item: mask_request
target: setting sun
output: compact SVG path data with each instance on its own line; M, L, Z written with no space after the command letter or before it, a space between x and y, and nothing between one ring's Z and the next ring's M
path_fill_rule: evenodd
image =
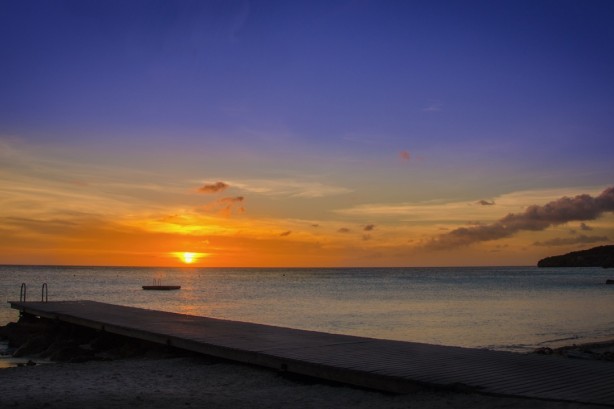
M171 253L171 254L185 264L192 264L196 262L201 258L206 256L207 254L208 253L188 252L173 252L175 253Z
M191 252L183 252L181 256L182 261L187 264L193 263L196 259L196 254Z

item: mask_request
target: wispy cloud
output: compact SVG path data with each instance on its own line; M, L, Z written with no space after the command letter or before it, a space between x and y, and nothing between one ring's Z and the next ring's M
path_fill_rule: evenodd
M282 232L280 235L281 237L285 237L290 235L293 232L289 231L284 231L286 232Z
M365 226L364 226L363 230L366 231L373 231L375 229L375 225L373 224L369 224Z
M346 234L351 232L351 230L347 228L339 228L337 231L337 232Z
M489 224L458 228L447 233L434 238L427 243L428 248L441 250L465 246L480 242L500 239L509 237L521 231L542 231L551 226L563 224L572 221L594 220L604 213L614 211L614 187L610 187L596 197L585 194L576 196L572 198L564 197L541 206L535 205L530 206L522 213L517 214L511 213L493 223Z
M585 231L592 231L593 229L593 228L585 223L581 223L580 226L580 230Z
M581 244L590 244L608 242L609 238L606 236L592 236L580 235L575 237L567 238L556 238L548 240L534 242L533 244L537 246L563 246Z
M225 216L230 216L235 213L245 213L245 209L244 204L245 198L242 196L238 196L234 197L224 197L216 200L203 207L207 211L211 211L220 213Z
M206 184L199 188L198 191L202 193L211 194L217 193L226 190L229 186L229 185L223 182L219 181L218 182L210 184Z
M327 184L315 181L305 181L289 179L250 179L246 180L236 180L229 182L234 186L245 191L270 196L281 196L311 198L318 198L349 193L353 190L346 188Z
M604 188L585 187L580 190L558 189L551 189L511 192L496 197L489 201L495 205L485 205L476 200L464 201L448 201L443 199L414 202L388 203L373 203L361 204L346 208L333 210L333 212L341 215L371 219L385 217L405 221L468 223L475 222L479 220L483 223L493 222L499 219L501 214L510 213L515 213L535 204L544 204L556 200L562 196L577 194L577 192L589 192L593 194L599 194Z
M40 219L16 217L2 217L0 220L2 225L7 229L17 229L26 232L53 236L57 235L70 233L74 229L80 226L80 222L74 219L70 220L66 219Z
M345 216L350 216L364 218L392 218L403 221L426 221L435 222L454 219L458 222L467 222L483 218L488 209L476 206L474 202L458 202L426 201L425 202L407 203L378 203L357 205L349 208L333 210L334 212Z
M219 199L219 202L224 203L233 203L242 202L244 201L244 197L242 196L239 196L235 197L226 197Z

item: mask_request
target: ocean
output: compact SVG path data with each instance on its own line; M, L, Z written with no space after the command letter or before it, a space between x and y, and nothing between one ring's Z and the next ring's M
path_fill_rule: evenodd
M4 301L0 307L0 326L18 319L18 312L9 307L8 301L19 300L21 283L26 283L28 301L40 301L43 283L47 284L49 301L66 300L92 300L129 306L311 330L397 340L522 352L527 352L542 346L556 346L609 339L614 339L614 286L605 284L606 279L614 279L614 270L598 268L574 268L540 269L532 267L386 268L162 268L39 266L0 266L0 294ZM180 290L167 292L143 291L141 286L153 284L155 279L169 285L182 285Z

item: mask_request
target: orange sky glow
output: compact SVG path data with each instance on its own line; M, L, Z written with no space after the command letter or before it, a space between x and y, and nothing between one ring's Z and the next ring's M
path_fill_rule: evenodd
M614 137L614 3L573 1L481 2L470 8L458 1L396 2L95 1L0 1L0 228L0 264L122 265L129 266L258 267L535 265L542 257L613 243L614 237Z
M468 200L428 201L393 203L366 203L354 206L351 202L361 200L355 193L349 202L337 201L337 196L349 195L319 185L274 181L201 180L175 183L163 179L153 183L141 183L142 170L129 172L124 169L120 178L113 169L80 167L79 172L92 180L75 184L70 175L75 169L64 170L64 165L51 161L41 168L20 160L33 152L19 152L13 146L12 155L3 154L19 176L3 179L1 204L4 211L0 247L0 262L8 264L31 264L224 267L287 266L434 266L457 265L532 265L541 257L564 250L575 249L590 237L607 242L608 236L614 236L614 219L607 209L590 220L571 220L535 230L519 229L501 237L442 246L440 241L458 229L494 225L508 214L522 214L531 206L543 206L583 194L595 202L608 186L567 189L537 189L493 196L481 202L478 196ZM293 194L283 193L294 188Z

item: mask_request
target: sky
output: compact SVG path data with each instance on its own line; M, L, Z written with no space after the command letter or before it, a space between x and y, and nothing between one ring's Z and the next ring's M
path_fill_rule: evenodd
M531 265L546 256L613 243L614 229L614 2L607 0L419 1L320 1L0 0L0 264L43 264L147 266L252 267Z

